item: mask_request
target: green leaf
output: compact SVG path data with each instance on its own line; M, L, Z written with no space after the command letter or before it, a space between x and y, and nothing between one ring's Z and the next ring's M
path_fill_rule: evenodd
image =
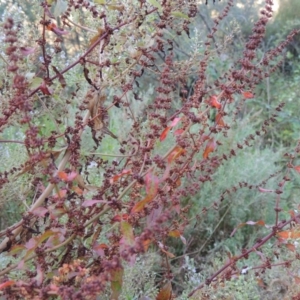
M162 10L162 6L161 5L158 1L154 0L148 0L149 3L153 6L157 8L161 11Z
M102 5L105 5L106 4L106 0L94 0L94 4L95 3Z
M39 77L34 77L31 81L29 85L29 88L34 90L35 89L39 87L42 83L43 81L43 79Z
M57 2L55 6L54 11L53 13L56 18L57 18L66 11L68 7L68 3L66 1L62 0L57 0Z
M175 16L173 17L180 18L189 19L188 15L185 14L179 11L175 11L171 12L171 15Z
M118 269L111 271L111 289L112 291L111 300L118 300L122 290L123 279L123 275L124 271L122 267L118 268Z

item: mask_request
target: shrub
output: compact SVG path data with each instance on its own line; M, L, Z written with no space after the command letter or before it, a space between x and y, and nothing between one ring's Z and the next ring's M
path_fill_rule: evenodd
M224 64L222 76L213 71L222 47L215 49L220 25L227 17L234 2L229 0L215 20L200 48L194 47L191 57L184 59L177 53L185 50L180 37L198 39L191 31L199 7L192 1L133 1L123 4L101 0L89 1L47 1L33 5L39 22L31 14L26 20L29 24L23 26L19 18L7 17L3 25L5 54L1 56L6 71L3 77L0 128L3 133L2 149L9 161L1 167L0 182L3 198L7 201L17 196L23 203L21 219L12 225L4 223L0 250L8 254L2 262L0 292L8 298L60 299L131 299L155 297L159 300L170 299L175 296L213 298L221 293L225 284L226 294L237 288L248 287L255 293L257 286L238 276L253 268L255 278L261 282L267 269L277 266L289 266L298 260L294 239L300 237L297 228L299 213L288 210L293 203L286 202L286 210L282 212L291 177L300 172L296 158L300 144L285 154L286 167L274 165L278 157L270 150L260 153L252 149L276 122L277 113L284 109L284 103L277 103L257 129L247 124L253 122L255 115L245 115L244 107L255 95L255 87L281 65L280 55L299 31L294 30L276 47L262 55L260 48L268 22L272 15L272 0L266 0L259 20L255 23L241 55L233 64ZM224 235L237 236L240 254L233 253L235 248L227 240L227 260L222 256L220 263L198 277L199 281L185 287L175 283L180 276L182 257L187 267L191 261L185 250L199 248L186 238L194 229L209 226L210 235L202 234L210 248L222 242L222 232L212 237L221 223ZM238 199L242 189L247 189L248 207L240 209ZM264 228L255 238L248 238L251 226ZM262 212L255 221L249 219L259 205ZM252 267L244 268L243 261L249 257ZM293 280L300 280L291 266ZM25 11L29 2L22 3ZM182 269L184 279L188 272ZM235 218L228 221L227 214ZM200 268L203 261L196 261ZM295 223L296 229L288 227ZM279 256L285 260L277 262Z

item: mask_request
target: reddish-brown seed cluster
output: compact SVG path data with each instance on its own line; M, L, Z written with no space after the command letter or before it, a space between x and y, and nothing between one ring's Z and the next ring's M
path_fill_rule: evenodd
M97 37L71 65L59 68L52 63L57 59L56 54L62 51L62 31L57 31L54 40L48 37L47 30L54 27L48 2L42 2L43 14L40 20L41 33L36 42L41 57L39 78L43 81L35 90L30 89L22 68L18 32L11 17L4 24L6 54L9 62L7 68L11 77L9 101L3 107L0 123L1 130L10 125L12 117L24 130L25 137L23 143L29 158L24 164L0 174L0 188L13 180L14 176L29 173L33 178L31 182L37 203L23 215L18 233L14 228L8 228L3 234L8 240L1 249L6 251L18 243L26 247L34 257L33 270L26 273L27 278L12 289L4 289L7 296L21 295L25 298L45 299L54 295L66 299L88 299L105 292L109 283L122 283L123 260L133 263L138 255L145 253L150 245L156 248L164 259L165 279L173 278L168 258L173 256L168 247L168 239L173 236L183 238L184 231L191 221L187 218L191 205L183 205L185 199L197 194L206 182L214 182L214 174L225 161L232 159L240 152L253 145L256 139L266 134L276 121L277 114L273 113L263 122L262 126L243 140L231 145L226 151L220 151L232 128L226 123L226 119L235 120L245 101L252 97L253 88L263 79L271 74L279 65L276 59L298 31L293 31L286 40L270 51L258 63L257 52L265 33L267 23L272 15L272 1L268 0L237 64L213 82L207 82L207 72L210 59L214 55L212 46L220 23L228 16L233 1L229 0L223 11L215 20L205 42L205 49L201 60L197 62L197 77L191 95L187 87L190 64L176 61L175 43L166 32L171 29L178 35L190 35L190 25L198 10L196 4L183 1L161 1L161 8L153 6L148 1L140 1L139 13L133 13L122 5L95 5L83 0L71 0L61 19L65 28L73 28L69 19L74 11L80 11L101 22L102 26ZM150 34L153 40L150 46L137 47L137 53L124 58L115 39L124 39L122 31L124 27L139 29L149 14L155 14L154 33ZM52 87L65 89L70 88L72 92L58 94L66 106L73 105L78 109L71 122L65 120L66 111L58 111L53 118L54 129L44 135L38 123L39 113L34 110L34 97L38 98L47 110L61 104L52 103ZM270 234L256 241L254 248L242 249L241 256L229 258L228 264L205 281L206 285L215 284L216 277L222 282L232 279L239 271L235 261L248 258L251 252L261 247L291 221L278 221L280 210L279 199L274 209L277 221ZM123 112L124 119L129 117L131 128L120 128L115 137L119 144L119 153L111 160L93 154L103 142L104 134L114 135L108 129L109 110L119 110ZM212 199L210 206L201 207L203 215L209 210L219 211L226 198L244 188L254 190L266 185L270 179L280 175L275 172L259 184L252 184L243 179L225 190L218 199ZM134 115L131 101L143 101L141 81L144 85L150 79L154 83L153 100L145 107L141 119ZM63 75L78 66L83 70L80 79L88 86L89 92L79 80L75 88L70 86ZM95 165L101 177L96 188L90 182L90 165ZM94 151L84 156L87 151L83 136L87 127L90 133ZM279 198L289 177L285 176L271 194ZM262 272L273 267L273 259L267 258L259 267ZM104 89L107 74L112 83L108 94ZM166 150L160 147L166 138L170 140L171 147ZM43 273L56 271L52 279L43 279ZM217 113L218 119L211 121L209 113ZM66 252L57 258L56 250L61 248ZM293 156L289 155L289 168L293 168ZM280 112L285 104L281 104L273 110ZM227 108L235 106L235 110L231 115ZM183 20L174 18L178 14L184 16ZM63 150L53 150L63 143ZM113 228L102 234L102 228ZM113 12L115 17L110 20L108 16ZM174 100L180 91L178 103ZM83 97L79 104L74 100ZM243 98L238 103L235 97ZM97 48L101 40L102 49ZM113 53L111 57L106 57L107 53ZM285 267L291 266L287 260ZM197 132L190 129L197 127Z

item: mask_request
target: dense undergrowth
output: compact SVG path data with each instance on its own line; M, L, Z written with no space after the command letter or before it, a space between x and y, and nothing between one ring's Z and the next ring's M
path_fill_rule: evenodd
M299 299L299 194L300 162L298 102L299 54L299 22L284 3L274 15L271 0L266 0L260 7L252 0L242 4L230 0L204 4L193 1L173 0L119 1L48 0L0 2L3 35L0 47L0 64L3 71L0 75L1 102L0 129L0 208L0 299L15 299L273 299L279 295L285 299ZM297 8L297 1L290 0L289 4Z

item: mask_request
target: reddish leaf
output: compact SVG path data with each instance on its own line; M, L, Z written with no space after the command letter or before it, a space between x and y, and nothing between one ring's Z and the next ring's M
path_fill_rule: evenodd
M222 106L220 102L218 101L218 97L215 95L211 96L211 97L209 101L209 104L213 107L217 108L218 110L222 108Z
M300 277L296 276L294 276L295 282L296 284L300 284Z
M135 204L131 211L133 213L137 213L141 211L147 203L153 200L157 193L159 181L159 179L154 175L150 172L148 173L147 173L145 177L146 193L147 193L146 197L142 200Z
M57 173L57 176L62 180L66 182L70 182L74 180L77 176L78 175L77 172L72 171L72 172L68 174L62 171L61 171Z
M62 207L56 207L56 206L54 203L52 206L51 204L48 208L49 214L50 212L51 219L57 219L55 218L60 217L66 213L66 210Z
M140 212L144 208L146 204L152 200L152 197L147 196L147 197L140 201L135 204L131 211L131 213L136 213Z
M184 131L184 129L178 129L174 131L174 135L176 136L181 135Z
M159 293L156 298L156 300L171 300L172 298L172 286L170 281L168 282L160 289Z
M258 190L261 192L266 193L271 192L275 192L272 190L266 189L259 187L258 186Z
M251 92L247 91L243 91L242 94L245 99L250 99L254 97L254 96Z
M96 254L101 257L102 256L104 256L105 252L104 254L105 249L106 249L110 248L105 244L101 243L102 244L96 244L92 247L93 251L95 251Z
M67 181L68 176L67 173L66 173L62 171L61 171L57 173L57 176L62 180Z
M116 175L111 178L110 179L110 183L112 184L117 181L123 176L131 174L131 170L126 170L126 169L124 170L120 173Z
M169 126L165 128L160 136L160 141L161 141L165 140L171 128L175 127L181 119L182 118L174 118L170 125L171 126ZM182 129L182 132L180 134L184 131Z
M206 145L206 147L203 154L203 158L206 159L208 158L209 154L215 150L217 145L215 140L214 138L210 138Z
M175 127L181 119L182 118L174 118L170 126L171 127Z
M150 239L146 239L148 240L143 240L142 242L144 249L145 253L147 251L149 247L152 242L152 240Z
M65 35L69 33L69 32L59 28L53 23L50 23L47 27L46 25L46 29L55 33L56 34L60 36L61 35Z
M83 194L83 190L77 186L73 186L72 189L77 195L82 195Z
M278 233L277 232L277 236L283 239L296 239L300 238L300 231L292 230L288 231L282 231Z
M0 290L4 289L10 286L15 284L15 281L14 280L11 280L7 281L3 283L0 284Z
M293 210L289 210L289 215L290 213L291 218L295 218L295 211Z
M121 222L122 220L127 221L129 217L129 215L127 214L123 214L121 215L117 215L113 217L111 221L112 223L117 222Z
M30 212L34 215L39 217L43 217L48 213L48 209L44 207L40 207L36 208L32 211Z
M20 50L23 56L27 56L34 53L36 49L35 48L27 47L20 47Z
M294 244L289 243L285 245L287 249L288 249L293 252L297 251L296 250L296 248Z
M161 141L165 140L171 128L172 127L166 127L163 131L161 135L160 136L160 141Z
M179 146L176 146L174 150L169 154L167 160L169 164L171 163L178 158L178 157L186 152L187 151Z
M108 203L107 201L103 200L87 200L83 202L82 205L84 207L89 207L94 205L98 203Z
M44 95L51 95L52 93L52 91L48 87L45 82L44 80L41 85L40 84L39 88L42 92Z
M294 168L299 174L300 172L300 166L295 166Z
M225 121L224 123L223 117L221 113L218 113L215 118L215 124L221 127L224 127L225 125Z
M63 189L64 190L59 190L59 192L52 197L55 199L60 199L65 197L67 192L67 190Z
M31 238L30 240L26 242L25 247L29 250L33 249L38 246L37 240L35 238Z

